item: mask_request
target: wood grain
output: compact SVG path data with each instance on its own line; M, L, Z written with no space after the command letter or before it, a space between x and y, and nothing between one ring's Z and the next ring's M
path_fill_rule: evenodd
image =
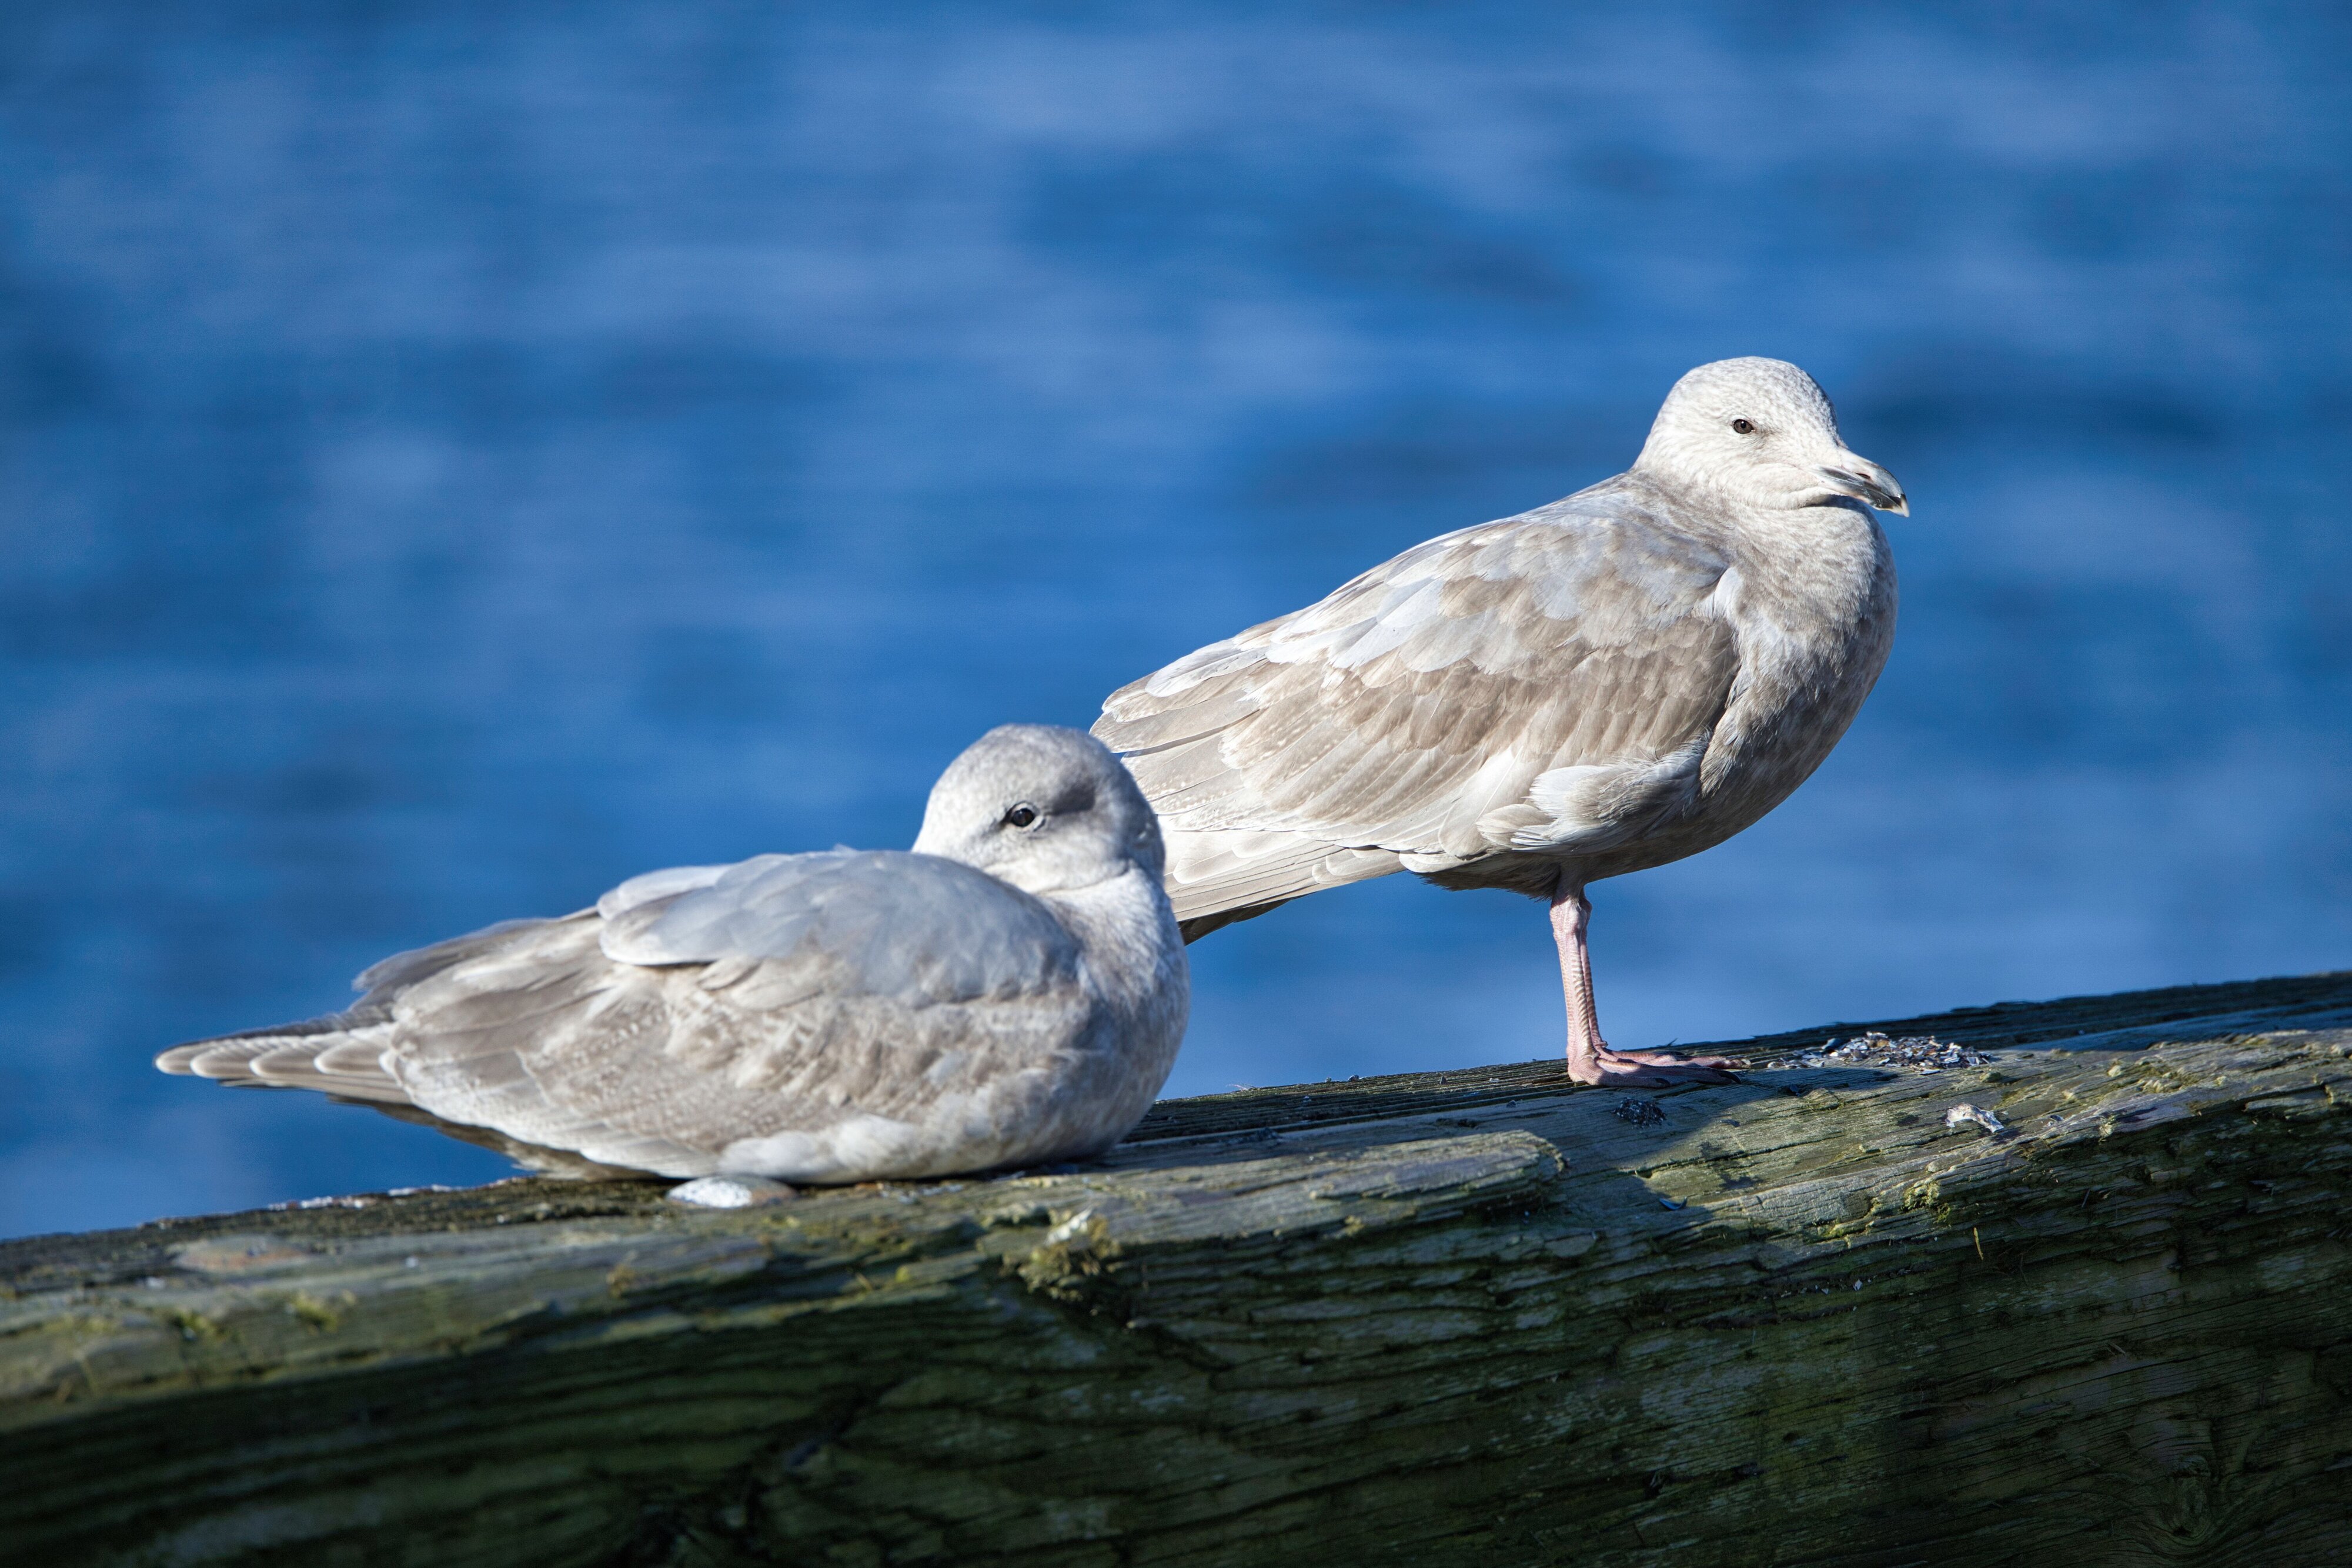
M2086 1563L2319 1563L2352 1556L2352 975L1990 1009L1874 1026L1991 1048L1990 1067L1927 1075L1849 1069L1756 1070L1740 1084L1634 1095L1568 1086L1556 1061L1171 1102L1101 1166L991 1179L822 1191L767 1210L681 1212L651 1186L517 1181L467 1192L383 1196L0 1246L0 1539L25 1563L376 1564L1185 1563L1992 1564L2067 1554ZM1729 1045L1765 1061L1861 1025ZM2008 1136L1945 1122L1963 1101L1996 1114Z

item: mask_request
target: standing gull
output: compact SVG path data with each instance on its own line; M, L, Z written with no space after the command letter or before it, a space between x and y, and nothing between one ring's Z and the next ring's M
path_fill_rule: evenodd
M176 1047L157 1061L162 1070L242 1084L316 1089L500 1149L527 1166L572 1174L743 1175L815 1183L921 1177L1089 1156L1108 1148L1142 1117L1174 1063L1190 998L1183 945L1161 884L1164 852L1154 816L1129 774L1101 745L1074 729L1011 725L991 731L954 761L933 788L913 851L768 854L735 864L661 870L622 883L589 910L561 918L517 921L385 960L361 976L359 1003L336 1016Z
M1891 645L1896 605L1895 566L1872 507L1908 514L1895 477L1843 445L1829 400L1806 372L1785 361L1744 357L1699 366L1672 388L1632 469L1549 506L1431 539L1353 580L1318 603L1202 649L1111 695L1093 731L1124 758L1160 814L1169 846L1168 887L1187 941L1306 894L1405 869L1450 888L1498 887L1549 899L1568 1007L1568 1071L1580 1082L1632 1085L1726 1076L1721 1061L1612 1050L1599 1031L1586 943L1589 883L1708 849L1764 816L1822 762L1874 684Z

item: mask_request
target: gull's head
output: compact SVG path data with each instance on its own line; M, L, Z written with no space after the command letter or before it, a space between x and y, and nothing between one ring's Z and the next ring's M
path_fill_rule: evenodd
M1126 767L1101 743L1082 731L1049 726L1008 725L989 731L953 760L932 789L914 851L968 863L1032 894L1074 891L1139 867L1156 887L1164 873L1164 849L1156 816Z
M1843 446L1831 403L1813 379L1796 365L1772 359L1748 357L1711 362L1688 371L1670 391L1634 466L1635 472L1759 506L1804 507L1843 497L1907 516L1907 500L1899 483L1885 469Z

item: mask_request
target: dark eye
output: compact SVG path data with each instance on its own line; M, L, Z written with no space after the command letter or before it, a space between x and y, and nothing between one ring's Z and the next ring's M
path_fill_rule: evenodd
M1034 807L1024 803L1014 806L1002 819L1004 824L1016 829L1026 829L1032 826L1039 820L1040 814Z
M1756 428L1752 422L1743 417L1734 419L1731 423L1731 430L1743 435L1752 434Z

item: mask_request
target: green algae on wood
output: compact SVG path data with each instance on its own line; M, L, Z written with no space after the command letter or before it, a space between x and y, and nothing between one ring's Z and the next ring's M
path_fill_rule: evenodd
M163 1563L1997 1563L2067 1552L2098 1563L2352 1561L2352 976L2000 1008L1876 1026L1993 1049L1989 1066L1924 1076L1845 1069L1754 1071L1743 1084L1639 1095L1570 1088L1553 1062L1264 1091L1165 1104L1103 1165L1043 1175L827 1191L757 1211L684 1212L646 1185L515 1181L469 1192L386 1196L0 1246L0 1536L27 1561ZM1768 1059L1847 1027L1731 1048ZM2005 1135L1946 1123L1963 1101L1993 1114Z

